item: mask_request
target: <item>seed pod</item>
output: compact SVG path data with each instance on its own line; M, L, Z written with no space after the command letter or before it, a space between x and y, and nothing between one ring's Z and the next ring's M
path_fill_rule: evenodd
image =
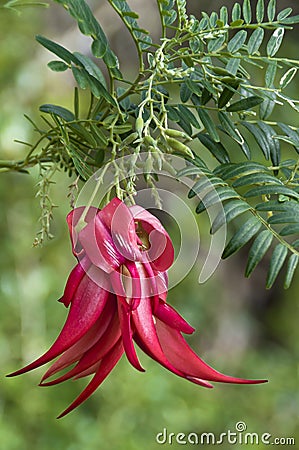
M175 138L180 138L184 139L193 140L187 134L181 131L174 129L165 129L164 132L168 137Z
M140 135L136 132L133 132L124 139L121 144L120 149L121 149L129 145L135 141L139 136Z
M193 153L189 147L173 138L167 138L167 143L175 152L191 157L193 160L194 158L194 157Z
M149 144L147 145L155 147L157 143L156 142L152 137L153 136L147 135L144 138L144 143Z

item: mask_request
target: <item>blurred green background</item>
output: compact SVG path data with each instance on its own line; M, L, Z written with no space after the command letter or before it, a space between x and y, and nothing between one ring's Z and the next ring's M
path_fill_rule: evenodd
M299 401L297 356L299 346L298 301L299 273L289 291L282 290L282 276L270 291L264 289L267 261L263 263L249 281L243 278L246 250L221 264L211 279L203 285L197 284L198 268L194 268L181 284L170 292L169 300L198 331L187 340L207 362L224 373L255 378L268 378L270 383L258 386L216 385L213 390L205 390L174 376L142 354L140 358L147 371L143 374L137 373L124 357L103 385L87 402L64 419L58 421L54 418L77 396L87 381L83 380L48 388L37 388L43 369L10 380L4 376L40 355L56 337L66 317L66 309L55 301L61 296L68 273L75 262L72 256L65 220L69 207L67 188L71 181L59 174L53 189L53 200L60 207L55 210L54 233L56 238L38 249L31 246L38 228L39 206L36 198L37 171L33 170L31 176L16 174L0 174L0 351L1 359L0 410L0 450L50 450L54 449L76 450L119 449L128 450L160 448L154 437L166 427L168 433L212 432L216 434L235 429L236 422L246 422L248 432L269 433L276 437L298 437L295 448L299 448L298 421ZM22 114L38 118L38 106L43 103L57 103L67 107L71 105L73 82L69 75L51 73L45 65L53 57L35 42L34 34L43 34L67 45L72 50L88 51L88 41L80 36L72 22L59 6L51 4L50 9L24 8L20 14L0 8L0 143L1 159L19 159L26 153L24 146L14 143L13 139L29 140L32 132ZM124 56L127 74L133 71L135 56L106 3L94 1L117 53ZM147 26L157 33L154 1L131 2L142 14ZM297 56L298 27L288 37L283 49L284 54ZM220 2L188 2L193 12L202 8L208 11L219 6ZM299 119L286 109L284 120L296 123ZM201 238L204 246L208 228L203 227ZM278 2L280 9L293 3L287 0ZM223 443L223 449L242 447ZM182 448L173 441L171 448ZM298 82L292 88L298 93ZM261 444L252 448L267 448Z

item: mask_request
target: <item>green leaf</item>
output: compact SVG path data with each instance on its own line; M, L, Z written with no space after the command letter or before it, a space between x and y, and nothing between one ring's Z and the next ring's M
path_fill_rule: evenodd
M258 264L262 259L266 253L270 246L273 240L273 234L268 230L264 230L257 236L249 252L247 265L245 271L245 277L249 277Z
M251 13L251 7L250 0L244 0L243 3L243 14L245 21L247 24L251 23L252 14Z
M251 55L255 55L253 54L258 53L258 51L263 41L264 35L264 29L262 28L258 28L254 30L249 39L247 44L248 52Z
M258 24L263 22L264 14L264 9L265 11L264 4L264 0L258 0L256 8L256 16Z
M268 160L270 156L270 151L269 146L264 134L260 128L254 124L243 121L241 123L244 127L248 129L254 137L257 143L261 149L266 159Z
M225 130L234 140L240 144L244 144L244 140L233 122L229 116L229 114L219 110L218 115L219 119L222 126Z
M283 29L285 28L278 28L274 30L274 31L268 42L266 50L267 50L267 54L269 57L273 57L276 54L280 47L283 40L285 30Z
M191 124L194 128L199 129L201 128L199 123L195 116L194 115L190 110L189 108L181 104L179 104L178 107L178 114L181 120L182 119L183 119Z
M243 176L239 178L235 181L232 184L233 187L239 187L256 184L261 184L269 183L278 184L282 185L282 182L278 179L271 175L266 173L252 173Z
M57 72L61 72L66 71L69 67L68 65L61 61L58 61L54 60L56 61L51 61L47 64L49 68L53 71Z
M296 254L292 254L289 259L288 261L287 268L287 272L284 284L284 288L287 289L288 289L291 283L296 269L299 261L299 256Z
M278 122L278 125L285 134L293 141L293 145L299 149L299 134L288 125L280 122Z
M266 120L269 118L272 113L275 106L276 93L274 92L268 92L264 99L263 103L261 103L259 111L260 113L260 118L265 121Z
M92 59L78 52L74 52L75 57L78 59L84 68L88 73L99 81L106 88L107 88L105 79L102 72L98 66L92 60Z
M275 62L269 64L266 71L265 78L266 87L268 88L272 88L274 85L275 78L277 70L277 62Z
M88 77L84 70L75 66L72 65L72 72L75 79L75 80L80 88L84 90L85 89L88 87L89 83Z
M215 142L219 142L220 140L216 127L208 112L205 109L201 108L197 108L198 115L200 119L206 130L210 136Z
M280 21L284 19L289 16L292 12L292 8L288 7L289 8L286 8L279 12L277 16L277 20Z
M215 177L210 177L202 176L194 185L190 191L188 193L188 198L192 198L201 193L204 191L213 189L217 186L224 186L226 185L221 178ZM203 173L201 172L197 172L201 174Z
M280 20L280 23L287 25L290 25L299 23L299 15L294 15L296 16L289 17L282 20Z
M222 6L220 10L220 19L223 23L225 26L228 22L228 10L226 6Z
M224 35L220 35L219 37L215 39L211 39L208 43L208 51L212 53L216 52L221 48L224 43L226 39L226 36Z
M280 161L281 157L280 148L280 144L279 140L273 138L276 134L275 130L269 125L263 121L259 121L258 124L264 134L269 146L270 156L272 162L274 166L279 166Z
M237 251L242 247L258 232L262 225L260 221L256 217L252 217L243 224L237 232L230 240L224 250L222 257L224 259L230 256Z
M37 34L36 39L40 44L59 57L64 61L69 64L72 62L77 63L77 62L76 58L72 55L73 54L60 45L42 36L38 35Z
M244 194L244 197L247 198L265 195L283 194L289 197L293 197L297 199L299 199L299 194L291 189L286 187L283 185L264 185L266 186L262 186L251 189Z
M286 226L281 229L279 234L282 236L287 236L292 234L296 234L299 233L299 223L295 223L297 224L291 224Z
M232 80L228 85L226 84L218 100L218 106L219 108L223 108L230 100L237 91L238 87L239 87L240 81L233 79Z
M185 103L189 100L191 96L191 92L189 88L185 82L183 82L180 87L180 98L183 103Z
M299 208L299 205L296 201L290 200L291 201L280 202L276 200L269 200L271 201L267 201L257 204L254 208L258 211L288 211L296 212L296 214L299 214L299 209L297 211L297 208Z
M235 112L249 110L263 102L263 98L262 98L258 96L251 96L242 99L236 102L231 104L227 109L227 111L231 112Z
M256 172L268 172L268 169L266 167L259 163L248 161L249 162L224 164L215 168L213 172L215 175L219 175L223 180L231 179L238 176L242 174Z
M225 68L229 74L233 75L234 76L236 75L240 67L241 60L238 58L232 58L231 60L230 58Z
M281 89L283 89L292 81L296 74L298 69L295 67L293 67L287 71L281 78L279 84Z
M235 3L232 9L232 20L235 21L240 19L241 17L241 7L239 3Z
M228 42L227 47L228 52L233 53L237 52L243 45L245 43L247 36L247 32L244 30L240 30L240 31L236 33L232 39Z
M237 28L243 25L244 21L243 19L239 19L237 20L236 20L230 23L230 27L233 28Z
M216 233L224 224L227 224L235 218L242 214L250 209L250 205L241 200L232 200L228 202L223 206L223 211L220 211L217 215L212 224L210 232L212 234Z
M197 136L200 141L212 154L220 163L228 163L230 160L229 155L227 151L221 142L216 142L210 138L210 136L206 134L200 133Z
M295 223L299 223L299 213L296 214L294 211L288 211L290 212L285 212L273 215L269 217L268 222L270 224L276 224Z
M276 8L276 0L270 0L268 4L267 13L269 21L269 22L273 22L274 18L275 18Z
M275 281L283 265L287 255L288 251L287 247L286 247L282 244L278 244L275 248L274 250L271 258L269 270L267 275L266 288L270 289Z
M57 105L49 104L44 104L40 106L39 110L42 112L50 114L54 114L54 115L59 117L68 122L76 120L75 119L75 117L73 113L67 109L63 107Z
M225 200L236 198L239 198L239 195L233 190L229 187L225 186L220 188L216 190L214 189L209 192L203 197L201 202L200 202L196 208L196 213L199 214L206 210L208 208L216 204Z

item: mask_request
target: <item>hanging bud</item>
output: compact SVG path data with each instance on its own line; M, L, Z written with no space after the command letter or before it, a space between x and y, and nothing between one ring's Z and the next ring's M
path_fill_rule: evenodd
M139 136L140 137L141 137L144 126L144 122L142 117L138 117L136 120L135 125L135 129Z
M185 133L181 131L174 129L165 129L164 132L168 137L173 138L179 138L187 140L192 140L192 138Z
M173 138L167 138L166 140L168 145L170 146L172 150L183 155L191 157L193 160L194 158L194 157L193 153L189 147Z

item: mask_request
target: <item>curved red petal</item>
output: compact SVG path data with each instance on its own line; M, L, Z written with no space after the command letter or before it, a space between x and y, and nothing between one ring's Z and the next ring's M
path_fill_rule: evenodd
M115 366L121 357L124 351L121 338L117 343L112 349L103 359L99 367L92 380L82 392L72 403L69 407L60 414L57 418L61 418L70 412L86 400L99 386L105 379L109 374Z
M123 344L126 355L130 363L138 370L143 372L145 371L142 366L141 366L137 356L133 341L133 335L131 325L131 310L129 305L125 305L125 301L118 297L119 301L118 302L118 311L122 336Z
M160 300L159 304L155 310L154 315L163 322L171 327L176 329L181 332L188 334L192 334L195 330L192 326L188 324L182 316L173 308L168 304Z
M94 324L102 312L108 297L108 292L100 288L85 275L80 284L76 292L66 321L61 332L54 343L46 353L30 364L7 376L16 376L34 369L50 361L75 344Z
M251 380L233 377L225 375L217 371L204 362L189 346L185 340L177 330L172 328L161 321L157 319L156 327L163 351L169 360L176 368L184 373L186 378L192 381L196 379L220 382L228 383L251 384L266 382L268 380Z

